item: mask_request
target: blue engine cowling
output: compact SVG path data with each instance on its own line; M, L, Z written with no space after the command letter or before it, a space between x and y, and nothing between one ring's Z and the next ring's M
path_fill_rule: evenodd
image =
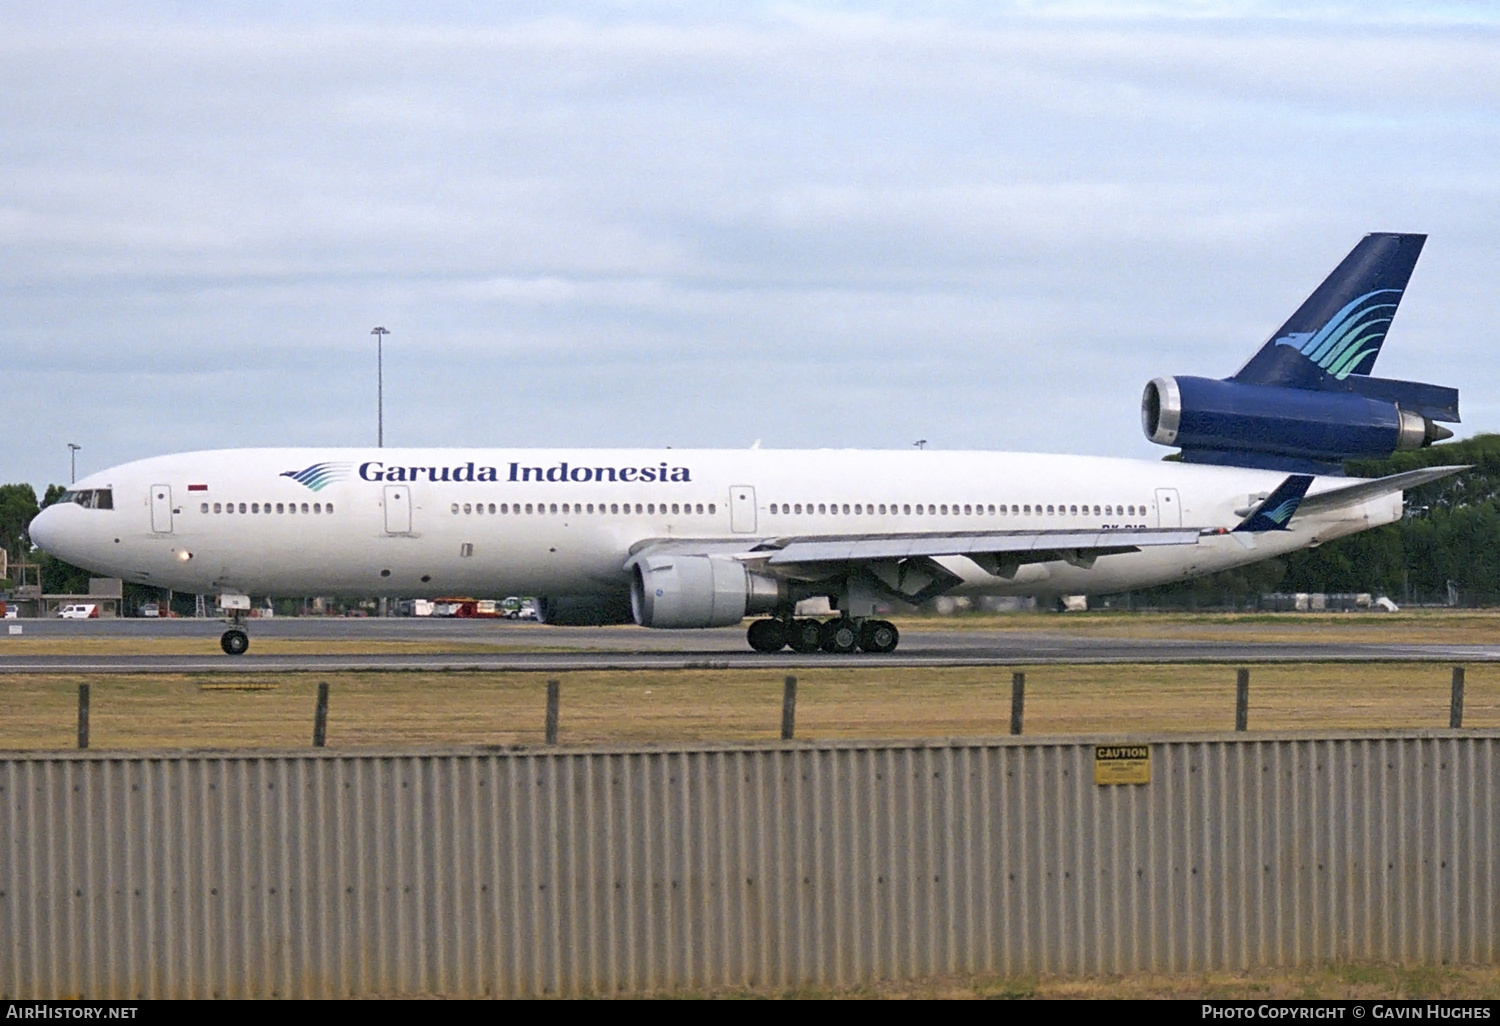
M1191 461L1269 466L1264 456L1280 461L1301 460L1333 466L1349 459L1385 457L1398 450L1419 449L1452 433L1395 403L1351 393L1248 384L1240 382L1184 376L1157 378L1147 384L1142 401L1142 424L1147 437L1158 444L1182 447L1184 458Z

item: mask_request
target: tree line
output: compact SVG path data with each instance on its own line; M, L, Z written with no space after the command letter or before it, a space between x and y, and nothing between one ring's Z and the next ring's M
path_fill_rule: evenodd
M1352 476L1373 478L1431 466L1472 465L1470 470L1406 492L1406 516L1400 521L1281 557L1188 581L1134 593L1131 598L1149 605L1240 606L1252 604L1260 594L1271 592L1364 592L1388 596L1397 602L1435 603L1447 601L1450 581L1462 605L1486 605L1500 602L1500 435L1484 434L1461 441L1445 443L1379 460L1349 461L1345 471Z

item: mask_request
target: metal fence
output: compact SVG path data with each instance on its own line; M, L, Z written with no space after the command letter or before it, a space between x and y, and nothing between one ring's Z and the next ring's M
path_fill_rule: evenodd
M1297 965L1323 961L1493 962L1500 939L1500 732L1440 732L1376 736L1246 738L1245 734L1149 742L1149 784L1097 784L1094 742L1018 739L930 744L809 744L669 750L267 754L43 755L0 758L0 996L260 996L589 994L846 984L933 974L1107 973Z

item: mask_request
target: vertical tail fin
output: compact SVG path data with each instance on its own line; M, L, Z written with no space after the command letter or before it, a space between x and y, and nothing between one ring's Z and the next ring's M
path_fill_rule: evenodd
M1427 236L1419 234L1374 233L1366 235L1264 346L1230 380L1251 384L1315 389L1333 387L1330 381L1342 381L1351 374L1369 375Z

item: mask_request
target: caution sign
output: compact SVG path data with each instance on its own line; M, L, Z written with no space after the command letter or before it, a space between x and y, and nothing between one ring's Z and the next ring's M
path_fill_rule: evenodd
M1150 783L1150 745L1099 745L1094 747L1094 777L1096 785L1130 785Z

